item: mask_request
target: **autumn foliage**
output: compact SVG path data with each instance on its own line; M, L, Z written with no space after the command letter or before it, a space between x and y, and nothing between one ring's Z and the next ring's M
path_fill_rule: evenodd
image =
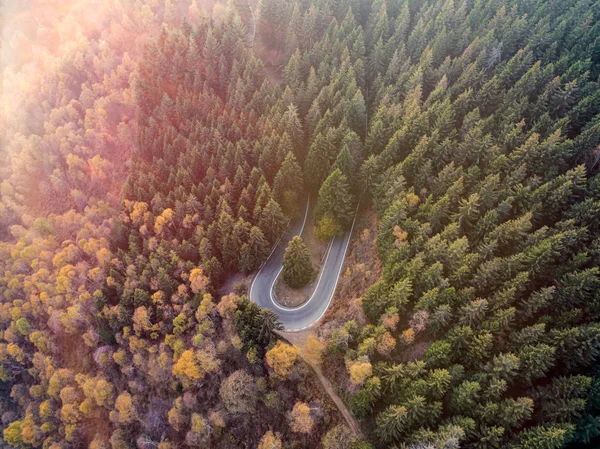
M248 279L268 257L298 206L309 194L316 198L316 233L323 241L350 228L359 200L360 214L330 315L319 323L318 336L309 338L303 355L330 377L377 447L545 448L599 447L600 271L600 3L592 1L502 0L245 1L175 0L4 1L2 12L3 41L2 144L0 151L0 409L3 443L19 449L139 449L272 447L368 449L368 443L354 440L295 348L277 339L278 315L249 300L244 289ZM293 239L282 277L297 288L308 284L314 274L301 240Z
M299 350L295 347L283 342L279 341L275 346L266 353L266 361L276 374L282 377L286 377L290 374L299 355Z

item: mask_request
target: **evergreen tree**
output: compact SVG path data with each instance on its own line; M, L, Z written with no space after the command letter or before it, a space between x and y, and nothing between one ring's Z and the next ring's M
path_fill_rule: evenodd
M305 164L304 170L307 186L313 192L317 192L326 178L330 168L337 155L337 151L336 144L334 140L334 133L329 132L326 134L318 133L311 145Z
M273 194L275 199L281 206L285 214L289 216L296 212L303 192L303 177L301 169L294 156L290 151L286 157L282 164L280 169L275 178L274 183Z
M311 279L314 271L308 250L301 237L295 236L288 245L285 252L283 263L283 269L282 273L284 282L293 288L300 288L307 284Z
M339 292L343 301L361 296L365 323L354 305L330 313L333 330L328 352L315 351L349 388L347 398L355 413L374 423L376 446L412 448L521 449L597 448L600 431L600 293L600 88L600 3L588 0L404 1L380 0L325 1L237 0L222 2L211 16L196 0L115 3L97 11L100 22L112 24L97 34L80 25L76 13L57 21L49 9L44 28L61 30L51 41L63 62L49 65L56 51L35 52L7 67L6 157L2 157L0 208L0 382L5 441L13 447L278 447L367 447L338 426L328 430L332 412L309 398L305 369L293 369L299 351L280 343L273 352L278 315L233 292L217 301L212 296L234 272L256 270L284 229L286 220L306 193L319 194L317 235L326 240L348 228L353 215L351 192L365 196L380 220L365 215L364 232L353 243ZM7 29L38 21L39 10L23 2L15 21L8 18ZM61 43L69 27L80 29L86 48ZM32 46L44 49L46 33L25 33ZM281 418L287 410L297 439ZM64 351L65 340L86 343ZM93 434L94 419L109 428ZM258 370L266 353L271 370ZM26 72L34 65L41 73L33 78ZM77 359L77 374L65 366Z
M266 237L270 243L274 243L284 230L286 223L285 217L279 205L275 200L271 199L260 212L259 228L263 230Z
M269 244L262 231L259 227L253 226L250 230L247 243L242 245L240 251L240 270L244 273L251 271L259 266L266 259L269 254Z
M517 447L520 449L559 449L564 448L566 443L568 443L574 430L574 426L570 425L556 425L554 426L540 426L531 428L526 430L519 435L519 441Z
M350 225L354 214L353 201L352 195L346 178L339 169L335 169L327 178L319 191L318 201L315 211L315 217L317 221L315 232L324 240L328 240L345 229Z
M356 163L348 146L349 145L344 145L332 167L332 171L339 169L346 178L352 185L353 187L356 186L357 181L356 176Z

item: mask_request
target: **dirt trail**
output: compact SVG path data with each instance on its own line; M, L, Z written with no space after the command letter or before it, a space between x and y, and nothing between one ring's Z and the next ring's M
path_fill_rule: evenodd
M365 439L360 426L352 413L347 407L340 397L336 394L335 389L331 383L325 376L319 366L312 363L304 357L303 352L309 332L293 332L277 331L277 334L298 348L304 361L312 368L323 387L327 393L347 422L348 426L353 432L358 439Z

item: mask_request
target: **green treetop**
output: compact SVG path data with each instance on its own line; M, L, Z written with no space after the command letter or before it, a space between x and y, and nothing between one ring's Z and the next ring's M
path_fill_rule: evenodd
M319 191L318 201L315 212L315 217L317 221L315 232L318 237L323 240L328 240L349 226L352 220L354 214L353 199L347 179L340 169L335 169L327 178Z
M275 178L274 183L274 189L273 193L276 201L281 205L283 210L287 215L291 215L297 208L303 188L303 176L302 171L293 153L289 152L282 164L280 169Z
M294 288L300 288L307 284L310 280L313 273L313 269L308 250L301 237L297 236L296 235L288 245L285 252L283 264L283 278L286 284Z

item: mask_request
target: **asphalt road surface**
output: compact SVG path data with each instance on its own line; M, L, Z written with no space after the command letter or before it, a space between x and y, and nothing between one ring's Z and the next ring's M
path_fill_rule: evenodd
M301 234L305 224L309 206L309 200L307 200L305 211L303 215L292 220L289 226L267 260L259 270L250 287L250 299L262 307L269 308L276 312L286 331L300 331L306 329L321 319L329 306L334 295L340 275L354 225L354 221L351 230L334 238L330 245L314 291L310 298L303 305L293 308L285 307L277 303L273 296L274 284L282 270L283 257L288 243L294 236Z

